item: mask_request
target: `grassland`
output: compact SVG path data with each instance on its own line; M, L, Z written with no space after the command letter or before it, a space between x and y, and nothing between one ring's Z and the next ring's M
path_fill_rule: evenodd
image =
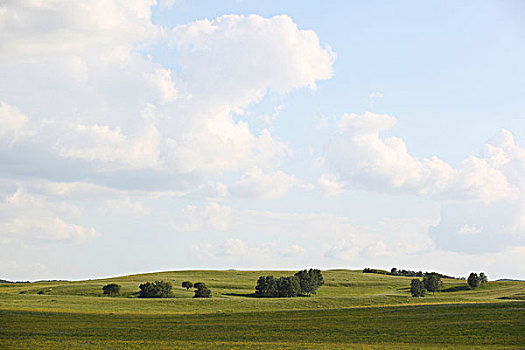
M412 298L409 294L410 278L362 273L358 271L332 270L323 272L326 284L312 297L273 299L253 298L254 285L259 275L272 274L276 277L290 275L291 271L178 271L135 275L106 279L71 282L46 282L22 284L0 284L0 348L13 349L130 349L137 348L160 349L241 349L245 348L262 349L399 349L496 348L525 349L525 282L491 282L476 290L467 289L465 280L444 280L444 291L422 298ZM174 284L175 298L158 300L135 298L139 283L156 280L170 281ZM212 289L213 299L192 299L193 292L179 287L184 280L204 282ZM115 298L102 296L102 286L112 282L122 285L122 296Z

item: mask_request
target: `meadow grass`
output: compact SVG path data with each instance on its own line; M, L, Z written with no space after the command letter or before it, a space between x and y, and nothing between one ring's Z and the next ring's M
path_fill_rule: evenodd
M445 280L442 292L422 298L411 298L409 292L410 278L362 273L358 271L332 270L323 272L326 283L315 296L294 298L255 298L251 297L258 275L288 276L294 271L176 271L135 275L95 280L67 282L45 282L22 284L0 284L0 349L75 349L79 348L106 349L127 349L140 348L163 349L239 349L243 348L264 349L368 349L525 348L525 302L519 301L525 294L525 282L491 282L475 290L470 290L463 280ZM171 281L174 285L175 299L140 299L135 297L140 283L156 280ZM183 280L206 283L213 290L213 299L192 299L193 291L180 287ZM103 296L101 287L110 282L122 285L123 295L115 298Z

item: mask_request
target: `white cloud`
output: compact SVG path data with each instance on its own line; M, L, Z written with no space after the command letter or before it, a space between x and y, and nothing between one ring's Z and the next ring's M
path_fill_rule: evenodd
M346 239L340 239L340 240L327 249L324 253L325 258L333 259L343 261L349 261L357 257L362 248L353 242Z
M72 52L78 52L82 53L97 47L108 47L118 44L131 44L142 41L151 40L161 35L161 31L150 22L151 11L150 7L154 4L155 0L103 0L53 1L9 0L2 3L3 10L0 14L0 30L2 34L0 42L0 51L4 53L3 58L10 59L14 57L28 59Z
M138 215L145 215L150 214L151 210L143 205L140 201L133 201L130 198L111 200L106 201L104 206L97 212L101 215L108 216L130 216L135 217Z
M371 99L380 99L384 97L384 94L380 92L373 92L369 93L368 97Z
M17 142L21 138L30 136L34 134L34 132L28 128L28 118L15 106L10 105L4 102L0 102L0 139L6 139L11 145Z
M47 201L42 197L31 195L18 188L15 193L8 197L2 202L0 202L0 218L2 222L0 225L0 237L3 243L9 243L12 241L21 241L30 243L41 242L63 242L80 243L91 238L98 237L99 233L92 227L85 227L72 223L65 222L62 217L74 217L80 215L79 209L71 205L64 203L52 203Z
M483 228L484 227L479 227L468 225L470 224L465 224L458 230L458 234L463 235L467 235L476 234L482 232Z
M293 258L304 255L306 252L306 250L299 246L295 244L294 244L280 251L280 255L284 257L291 258Z
M177 97L178 93L173 80L172 79L172 70L160 67L152 73L146 74L146 78L156 89L157 87L160 97L160 102L165 103L174 101Z
M202 95L220 99L221 103L226 103L235 109L261 99L268 90L283 93L304 86L314 87L317 80L329 79L332 75L332 66L335 56L329 47L323 48L320 44L317 35L312 31L299 30L291 18L285 15L267 18L256 15L245 16L233 15L226 15L211 21L206 19L175 27L172 32L172 37L181 52L181 63L183 75L186 79L195 97Z
M128 171L154 170L148 175L153 179L159 173L173 180L164 182L179 190L191 192L226 172L244 172L253 167L275 170L291 152L285 142L276 137L267 128L254 133L247 121L233 119L235 114L260 100L270 91L281 94L300 87L314 88L317 81L331 78L335 55L328 46L323 47L314 31L299 30L290 17L226 16L179 25L167 31L151 23L151 7L155 1L57 1L48 4L26 1L7 1L2 11L0 50L10 53L2 56L0 89L9 89L13 98L3 109L24 105L24 114L9 122L20 121L8 129L25 130L29 124L35 131L30 147L15 151L58 155L89 176L87 182L98 182L100 177L88 174L113 173L123 177ZM160 52L175 57L171 68L157 63L150 52ZM23 158L24 154L13 154L9 157Z
M216 203L209 203L205 208L200 208L196 206L190 205L181 210L180 215L176 219L172 221L172 226L175 231L180 232L193 232L203 230L214 230L225 231L229 229L231 224L231 208L229 207L220 205Z
M380 133L393 127L396 119L387 115L379 115L368 112L363 115L346 114L341 117L339 131L331 140L327 148L327 158L339 177L348 183L376 191L395 193L406 193L430 197L438 199L459 200L475 199L488 202L516 196L516 188L504 174L505 170L489 158L483 158L472 156L463 161L459 169L455 169L445 162L435 156L420 160L410 155L404 142L396 137L381 137ZM495 154L497 146L492 145L491 152Z
M343 189L342 184L340 184L334 176L329 174L323 174L318 180L318 186L322 194L329 197L331 196L335 196L340 195Z
M338 133L332 139L327 148L327 158L344 186L356 186L370 190L395 194L402 193L431 198L442 205L440 221L431 225L429 234L437 249L465 252L483 252L496 251L512 245L521 244L525 238L525 148L515 142L513 135L505 129L485 144L479 155L467 157L457 169L437 157L418 159L410 155L403 140L395 137L382 137L380 133L392 128L396 119L387 115L379 115L368 112L363 115L347 114L342 116ZM431 247L428 241L422 241L421 247L414 246L415 251Z
M281 171L269 172L264 172L258 168L251 168L244 173L240 179L230 186L230 192L235 195L242 197L263 198L280 198L285 196L291 188L301 186L301 181L296 178Z

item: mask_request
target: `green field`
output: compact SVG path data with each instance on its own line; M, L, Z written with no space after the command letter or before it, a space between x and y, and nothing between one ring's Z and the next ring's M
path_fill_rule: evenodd
M106 279L71 282L49 282L18 284L0 284L0 349L130 349L137 348L160 349L348 349L399 349L496 348L525 349L525 282L491 282L475 290L468 289L465 281L444 279L443 291L423 298L410 298L409 287L411 278L363 273L349 270L323 270L325 284L314 297L256 299L251 296L258 276L272 274L277 277L291 275L292 271L180 271L135 275ZM137 299L136 294L140 283L155 280L171 281L174 285L175 299ZM207 283L213 293L212 299L192 299L193 291L179 287L184 280ZM114 298L102 296L102 286L111 282L122 285L122 296Z

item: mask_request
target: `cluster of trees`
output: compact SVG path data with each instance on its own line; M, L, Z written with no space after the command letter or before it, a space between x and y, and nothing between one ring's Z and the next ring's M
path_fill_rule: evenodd
M147 282L139 285L140 291L138 297L141 298L168 298L173 297L172 286L170 282L158 281L152 282Z
M440 274L432 272L433 273L426 273L423 278L423 282L419 279L412 279L411 284L411 293L413 297L424 297L426 291L431 292L434 294L436 291L440 291L443 285Z
M477 288L480 285L484 284L489 281L488 280L488 279L484 272L482 272L478 275L477 273L472 272L469 276L467 280L467 282L470 288L473 289Z
M390 272L384 270L368 268L363 269L363 273L372 273L388 275L396 276L415 277L423 277L431 273L439 275L441 278L458 279L465 279L463 278L459 278L452 276L445 275L434 272L412 271L413 270L399 269L399 270L395 267L393 267Z
M303 270L296 273L292 276L282 277L276 279L272 276L260 276L257 282L255 295L261 297L285 297L308 296L315 294L317 290L324 282L321 271L316 269L312 269L308 270Z

